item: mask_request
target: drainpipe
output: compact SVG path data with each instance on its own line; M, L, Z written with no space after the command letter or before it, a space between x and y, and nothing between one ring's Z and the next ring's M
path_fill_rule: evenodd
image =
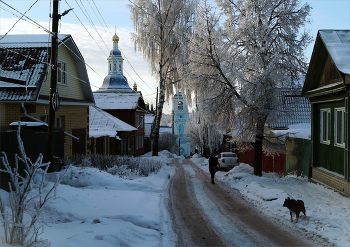
M24 104L25 103L21 102L21 106L24 112L24 114L25 116L34 120L38 122L42 123L46 126L48 126L48 124L47 123L35 118L36 117L34 117L30 115L29 116L24 106ZM64 132L64 134L78 141L79 141L79 138L72 135L66 132Z

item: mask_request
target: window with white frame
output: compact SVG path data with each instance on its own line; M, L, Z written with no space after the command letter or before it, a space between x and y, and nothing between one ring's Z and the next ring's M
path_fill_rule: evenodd
M335 139L334 143L338 146L344 146L345 148L345 118L346 120L345 112L345 108L336 108L335 111L335 123L334 127L335 133L334 135Z
M330 124L331 114L330 109L321 109L320 111L321 117L320 115L321 122L320 137L320 141L323 143L329 144L330 142L330 129L331 131Z
M66 75L67 65L66 63L61 61L57 61L57 83L60 84L67 85L67 77Z
M140 124L142 129L144 127L143 122L144 122L144 118L145 117L141 116L141 123Z

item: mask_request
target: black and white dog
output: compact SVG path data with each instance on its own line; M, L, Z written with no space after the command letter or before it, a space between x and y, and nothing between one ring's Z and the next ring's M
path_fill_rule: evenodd
M304 203L302 200L298 200L290 199L289 197L287 198L286 198L284 202L283 207L287 207L290 210L291 222L293 222L292 217L292 213L295 213L296 215L296 222L298 222L298 219L301 211L306 216L305 210Z

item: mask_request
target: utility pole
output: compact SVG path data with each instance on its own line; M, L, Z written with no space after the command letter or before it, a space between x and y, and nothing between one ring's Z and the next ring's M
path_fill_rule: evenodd
M61 14L58 14L58 10L59 0L53 0L52 26L51 50L51 72L50 85L49 108L48 130L48 134L47 153L47 161L53 162L54 142L54 133L55 117L55 113L59 108L59 96L57 90L57 56L58 50L57 43L59 19L63 16L67 14L71 9L67 10Z
M47 156L47 160L53 163L54 140L54 134L55 116L54 101L54 97L58 97L57 94L57 38L59 19L58 8L59 0L53 0L52 28L51 49L51 78L50 85L49 108L48 132Z

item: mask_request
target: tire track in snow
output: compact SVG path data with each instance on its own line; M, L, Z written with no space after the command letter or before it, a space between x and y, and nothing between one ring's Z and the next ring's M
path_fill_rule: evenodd
M208 196L206 191L204 188L204 184L206 183L210 186L215 186L210 183L210 179L208 178L208 182L203 182L197 177L197 173L190 164L182 164L182 166L186 172L189 176L191 184L192 191L192 195L196 200L203 213L207 218L216 232L219 232L222 237L229 246L263 246L264 244L257 241L255 237L251 235L236 222L232 221L228 216L223 213L215 202Z
M228 227L237 227L238 231L244 229L247 240L251 235L252 239L249 243L245 242L239 244L242 246L250 245L255 242L259 243L252 246L312 246L312 244L308 241L288 230L271 222L270 220L264 217L257 212L253 208L231 192L217 184L211 185L209 175L205 174L202 170L189 160L184 160L192 170L190 174L194 174L202 184L203 188L205 192L200 192L203 197L207 196L215 203L219 211L226 217L232 220L232 225ZM234 241L229 239L225 236L223 236L227 242Z

